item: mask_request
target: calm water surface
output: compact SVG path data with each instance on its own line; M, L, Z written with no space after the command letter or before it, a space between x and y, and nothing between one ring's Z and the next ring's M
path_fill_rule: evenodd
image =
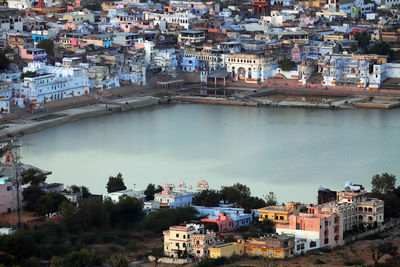
M92 193L105 193L108 176L122 172L127 187L143 188L150 182L158 184L184 182L194 187L201 178L207 180L212 188L218 189L222 185L229 185L238 182L248 185L253 194L261 196L271 191L276 192L279 201L297 200L307 202L315 202L318 186L341 190L346 180L364 184L370 189L370 177L375 173L390 172L400 176L400 110L320 110L264 108L185 104L181 105L161 106L78 121L25 136L22 151L23 161L53 172L47 181L88 186Z

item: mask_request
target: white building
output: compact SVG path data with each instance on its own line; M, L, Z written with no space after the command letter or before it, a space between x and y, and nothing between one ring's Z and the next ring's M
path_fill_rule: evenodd
M51 66L46 65L43 63L35 62L31 62L23 70L24 73L29 72L36 73L35 77L25 77L22 83L16 85L16 94L21 97L32 103L33 107L38 107L40 103L76 96L85 95L89 94L89 81L86 72L83 68L73 67Z
M197 16L192 14L188 12L179 12L168 14L153 13L149 12L144 12L144 19L147 20L154 20L156 25L157 21L166 21L167 24L177 24L185 29L189 29L191 25L193 25L196 21L197 23Z
M168 208L172 208L183 207L192 205L193 199L196 193L188 191L178 190L173 190L174 186L169 184L165 184L164 189L161 193L156 193L154 196L154 200L159 202L160 203L160 207Z
M113 88L118 87L120 86L118 74L116 73L114 74L110 73L110 71L108 67L104 66L100 66L94 65L96 66L88 66L87 69L87 74L89 81L89 85L90 89L95 90L104 90Z
M119 202L120 197L125 196L136 198L140 200L145 201L146 197L145 193L144 195L144 190L132 189L126 189L128 190L123 190L115 192L103 194L103 200L105 200L109 198L112 202L116 203Z
M0 113L2 114L6 114L10 112L10 103L12 95L12 89L11 82L3 81L0 80Z
M32 8L37 6L38 1L36 0L8 0L7 3L9 8L15 8L24 10L28 8Z

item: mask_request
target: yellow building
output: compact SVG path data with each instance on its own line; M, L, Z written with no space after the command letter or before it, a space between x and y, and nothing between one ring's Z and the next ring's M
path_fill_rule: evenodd
M299 214L300 210L300 203L298 202L289 202L282 206L270 206L258 209L259 214L260 212L259 221L263 221L265 219L269 219L275 222L276 223L288 223L288 219L291 214Z
M234 242L223 244L218 245L211 247L208 248L210 258L229 257L233 255L243 255L244 251L244 242L243 240L239 240L236 242Z
M281 259L286 257L290 257L294 255L294 247L295 241L294 236L280 235L273 235L268 237L258 238L252 238L248 239L245 243L245 254L253 256L261 256L266 257L277 258Z
M342 40L344 39L343 35L324 35L324 42L331 41L337 41Z

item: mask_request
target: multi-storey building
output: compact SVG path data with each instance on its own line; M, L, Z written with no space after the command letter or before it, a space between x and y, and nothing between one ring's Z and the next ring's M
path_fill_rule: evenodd
M0 80L0 113L2 114L6 114L10 112L10 103L12 95L12 89L11 82Z
M365 227L376 224L381 225L384 221L384 202L381 200L367 197L367 193L364 189L362 185L354 185L350 182L346 182L344 191L337 192L337 200L335 201L325 203L315 206L311 204L308 208L308 213L313 214L324 214L331 213L340 214L340 218L343 226L343 231L351 230L355 227L362 225Z
M174 186L170 184L165 184L164 189L161 193L156 193L154 196L154 200L160 202L160 207L168 208L172 208L189 206L192 204L195 194L194 192L186 191L182 190L176 191L173 190Z
M187 257L188 255L192 255L197 258L208 256L209 254L208 248L211 246L216 244L216 234L205 230L203 225L189 224L182 226L172 226L167 230L163 232L164 238L164 254L167 256L177 258Z
M8 177L1 177L0 180L0 214L9 213L16 210L18 205L17 198L17 191ZM22 188L20 191L20 199L22 199Z
M89 35L85 35L82 39L85 44L88 45L92 44L92 45L100 47L109 48L111 47L113 43L113 39L111 35L107 34L93 34Z
M237 54L228 54L226 57L226 63L227 71L231 73L231 75L235 81L243 81L247 83L254 83L263 82L269 77L270 67L272 62L270 62L269 58L255 54L235 53Z
M339 85L344 86L354 86L371 90L377 90L385 79L390 78L396 78L400 77L400 63L387 63L387 56L369 54L365 55L337 54L326 54L324 59L320 60L318 64L322 69L323 78L322 85L331 86L335 86Z
M109 89L120 86L118 74L111 74L108 66L88 66L87 71L87 75L89 79L89 83L90 89L97 90L104 90Z
M204 31L186 30L182 30L184 31L179 32L178 38L178 42L183 45L196 45L201 44L205 42L205 35Z
M282 206L270 206L258 209L257 211L258 211L260 215L259 217L259 221L263 221L264 219L268 219L273 221L276 223L288 223L289 219L289 216L293 214L299 214L300 210L300 203L298 202L289 202Z
M310 250L325 247L334 247L343 244L343 229L342 220L340 220L340 214L332 213L325 213L309 214L301 213L297 215L293 214L289 216L289 220L287 224L283 223L276 224L276 232L279 234L294 235L296 240L295 253L298 254L304 253Z
M87 94L89 93L89 81L86 72L83 68L55 66L48 66L43 63L35 62L31 62L23 70L24 73L29 72L34 73L34 77L25 77L22 83L15 85L16 95L32 103L33 107L38 107L38 104L49 101Z
M191 250L188 252L196 258L209 257L209 247L210 247L216 244L216 233L214 232L207 231L203 231L201 232L192 234L191 239L191 247L190 245Z
M79 11L74 12L64 13L63 15L63 19L69 21L67 22L80 23L87 22L92 23L95 21L94 17L94 13L90 12L87 10L84 12L77 12Z
M187 12L187 13L180 12L170 13L158 13L144 12L144 19L147 20L154 20L155 22L160 21L164 21L168 24L176 24L184 28L185 29L189 29L197 20L197 16Z
M27 61L40 62L46 63L47 61L47 54L45 49L37 48L26 48L28 49L23 48L22 50L21 48L21 55L20 53L21 58L27 60Z

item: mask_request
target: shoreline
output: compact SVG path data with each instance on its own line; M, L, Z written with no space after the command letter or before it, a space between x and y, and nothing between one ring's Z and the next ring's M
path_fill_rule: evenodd
M6 123L4 129L0 130L0 141L4 141L11 137L8 135L15 135L20 133L27 134L37 132L70 122L78 121L79 120L122 112L143 108L165 103L165 101L160 98L151 96L146 96L142 97L129 97L103 103L93 104L81 107L69 108L61 111L51 112L42 116L38 116L37 118L20 120L22 123L12 122Z
M238 98L203 96L173 95L168 97L161 97L149 95L141 96L129 96L111 100L104 100L99 103L91 104L88 103L84 106L70 107L57 111L53 111L35 116L29 116L30 114L3 124L4 128L0 130L0 142L6 141L12 136L22 133L27 134L44 130L67 123L89 118L153 106L166 103L189 103L219 105L227 105L257 107L286 108L326 109L336 110L338 109L357 109L361 108L384 109L391 109L399 106L399 102L395 105L374 103L365 103L359 102L360 98L351 98L349 102L342 100L330 103L315 103L311 102L259 100L252 99Z

